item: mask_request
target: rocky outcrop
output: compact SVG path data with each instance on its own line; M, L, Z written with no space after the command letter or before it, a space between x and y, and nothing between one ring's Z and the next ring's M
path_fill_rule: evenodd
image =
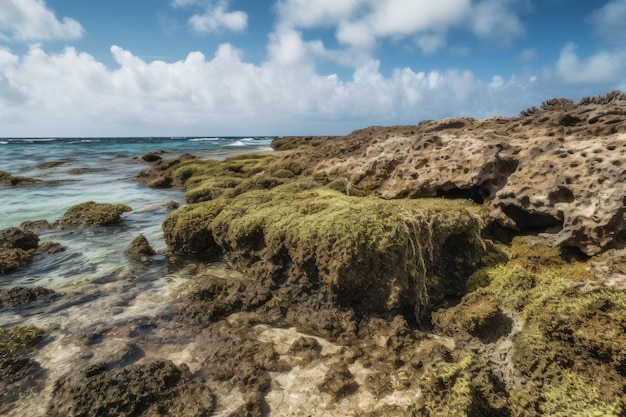
M14 227L0 230L0 275L13 272L31 263L35 255L46 253L53 253L64 250L60 244L53 242L46 242L39 246L39 238L34 232Z
M575 246L590 256L607 248L623 244L626 228L624 205L626 197L626 109L626 93L614 92L603 97L587 98L577 103L564 99L548 100L539 108L532 108L513 118L494 117L489 119L454 118L437 121L425 121L415 126L372 127L354 132L343 138L280 138L272 144L276 150L292 149L281 153L282 164L299 166L325 182L341 180L356 190L371 191L386 199L429 197L470 198L487 206L492 217L502 225L520 231L549 232L554 245Z
M52 226L56 228L63 228L61 229L105 226L117 223L120 219L121 215L126 212L132 211L132 207L122 204L98 203L91 201L78 204L69 208L60 219L57 220Z
M163 223L165 240L174 253L207 257L223 256L232 264L262 282L270 282L275 289L291 284L314 291L325 291L341 305L348 306L360 312L394 314L400 311L413 311L419 321L428 310L450 296L461 296L465 290L465 280L472 272L483 250L480 233L483 223L479 207L469 202L452 202L435 199L386 201L376 197L352 197L311 180L294 177L276 177L271 165L273 158L247 156L244 160L249 174L223 168L234 166L237 160L228 160L221 164L213 163L208 182L226 184L231 177L233 186L214 193L212 199L184 207L172 213ZM196 196L196 188L187 193ZM206 186L199 181L199 190Z

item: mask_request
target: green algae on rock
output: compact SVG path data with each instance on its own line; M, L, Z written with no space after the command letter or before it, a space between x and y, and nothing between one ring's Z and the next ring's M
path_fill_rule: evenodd
M411 200L384 200L374 196L352 197L325 187L309 178L277 178L272 175L271 156L249 157L224 161L223 165L211 163L208 181L215 184L215 178L241 178L234 188L229 188L211 200L189 205L170 214L163 224L165 239L174 253L201 256L224 256L233 264L259 278L282 282L301 279L315 286L328 285L341 305L354 307L357 311L383 313L412 309L420 320L428 308L438 304L448 295L462 295L467 277L472 271L483 250L480 234L482 223L479 207L468 201L435 199Z
M65 212L63 216L54 223L55 227L67 228L84 227L94 227L111 225L118 222L122 214L126 212L132 211L132 208L123 204L99 203L88 201L71 207Z
M500 383L505 386L508 397L508 413L517 416L552 415L556 416L581 415L621 416L626 413L626 378L626 287L623 282L614 281L608 286L605 276L595 271L606 271L613 262L621 263L624 251L610 251L602 255L590 258L575 256L562 249L543 246L537 239L516 237L510 246L501 246L509 255L509 261L481 269L488 280L486 285L465 296L458 306L437 312L433 318L437 330L453 337L456 342L455 356L460 360L462 355L478 355L484 363L480 369L500 375ZM508 358L501 364L503 368L509 367L509 371L497 370L493 365L502 361L494 353ZM484 339L484 329L500 337ZM514 331L512 323L514 319L520 322ZM508 326L502 326L509 317Z
M4 367L6 363L18 354L34 347L42 340L45 333L43 329L30 325L25 326L14 326L7 329L0 328L0 368Z

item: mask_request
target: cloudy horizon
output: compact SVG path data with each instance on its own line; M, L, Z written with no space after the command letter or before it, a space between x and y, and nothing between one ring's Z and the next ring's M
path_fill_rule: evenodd
M583 96L602 95L616 89L626 90L626 0L596 1L572 4L562 0L440 0L436 2L397 0L282 0L262 2L247 0L141 0L84 5L58 0L0 0L0 137L75 136L176 136L307 135L342 134L371 125L415 124L423 120L457 116L486 117L497 115L512 116L551 97L567 97L577 101Z

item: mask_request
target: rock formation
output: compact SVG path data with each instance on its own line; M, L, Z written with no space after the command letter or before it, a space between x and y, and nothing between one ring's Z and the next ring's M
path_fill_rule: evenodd
M0 230L0 275L12 272L29 264L35 255L46 253L55 253L64 249L60 244L52 242L46 242L39 246L39 238L34 232L14 227Z
M470 198L487 206L491 216L502 225L519 231L548 232L554 245L577 247L589 256L609 247L622 245L626 228L624 212L626 169L626 93L614 92L603 97L586 98L577 103L564 99L548 100L539 108L534 107L513 118L495 117L483 120L459 118L422 122L416 126L372 127L354 132L343 138L278 138L273 145L277 150L292 149L283 158L285 163L307 167L315 177L329 182L340 178L355 189L375 193L385 199L432 197Z

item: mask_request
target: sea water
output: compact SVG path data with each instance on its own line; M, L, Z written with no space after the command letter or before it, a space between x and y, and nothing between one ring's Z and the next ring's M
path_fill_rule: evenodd
M44 388L34 390L16 403L4 401L0 392L0 415L44 415L55 380L99 361L121 366L134 361L137 356L183 361L184 352L194 335L168 322L169 306L176 295L177 287L192 277L188 273L190 261L168 255L160 225L168 213L167 203L173 200L184 205L183 191L171 189L154 189L137 184L132 178L139 172L150 167L139 158L147 152L158 151L165 158L191 153L202 159L222 159L242 153L271 151L269 137L228 138L212 137L178 138L64 138L0 139L0 169L16 176L33 177L43 182L39 185L0 186L0 229L19 226L23 221L44 219L53 222L72 206L81 202L120 203L129 205L133 210L122 215L120 223L114 226L76 230L39 231L40 242L53 241L63 245L64 251L37 257L32 264L12 274L0 275L0 288L44 286L61 293L61 298L50 303L37 303L16 308L0 308L0 327L33 324L47 330L46 339L33 355L42 368L40 377ZM144 234L158 255L140 261L126 259L123 252L139 233ZM204 270L218 274L234 273L219 263L202 266ZM106 335L100 343L85 343L85 337L98 339L99 335Z

